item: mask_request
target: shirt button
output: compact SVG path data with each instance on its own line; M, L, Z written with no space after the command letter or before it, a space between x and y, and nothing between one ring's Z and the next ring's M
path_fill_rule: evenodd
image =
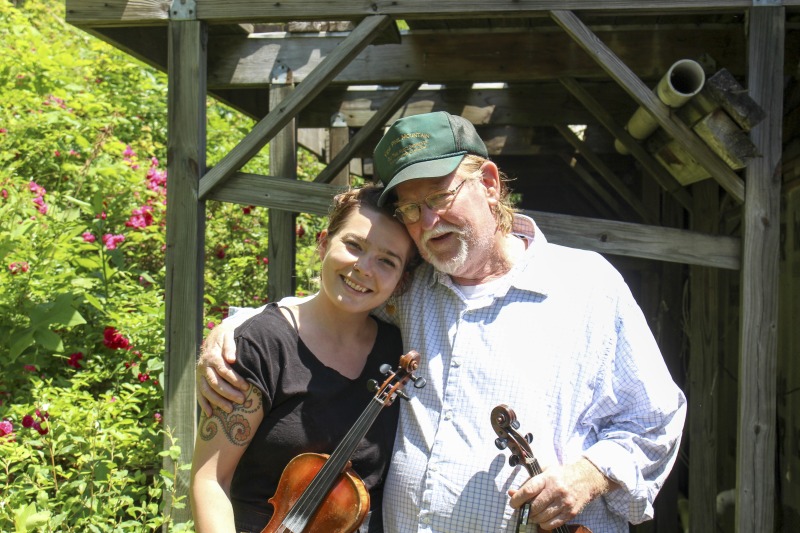
M445 420L449 420L452 419L452 411L449 411L449 410L445 412L444 417Z
M453 358L452 363L453 366L455 367L459 367L461 364L461 358L455 357L457 358Z
M424 524L429 525L431 522L431 516L429 515L425 515L421 517L421 522Z

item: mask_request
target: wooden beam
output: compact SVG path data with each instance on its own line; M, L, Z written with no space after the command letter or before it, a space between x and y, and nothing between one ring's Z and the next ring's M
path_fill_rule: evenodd
M615 173L603 162L601 158L594 153L575 133L566 126L556 124L554 126L559 133L579 152L606 181L613 190L617 192L633 211L637 213L641 221L650 224L654 224L658 221L653 215L651 211L647 210L641 201Z
M683 145L693 158L703 165L728 193L737 201L741 203L744 199L744 181L734 172L715 154L682 122L674 118L669 108L659 100L657 96L603 43L572 12L557 10L552 12L553 19L584 48L586 52L598 62L621 86L637 103L645 108L668 134Z
M740 239L731 237L707 235L683 230L600 219L523 210L522 213L533 217L552 242L609 254L706 266L734 270L740 267ZM209 195L210 199L323 215L327 215L332 197L343 189L328 184L304 182L284 179L279 177L237 173L234 177Z
M740 240L732 237L709 235L679 229L565 215L523 210L522 213L531 216L542 229L549 241L559 244L608 254L727 269L740 269Z
M411 78L430 83L450 83L467 79L471 82L516 82L550 80L563 76L589 80L607 79L606 71L587 55L580 53L580 46L566 34L552 27L528 29L473 29L442 32L422 31L404 31L401 43L368 47L333 79L335 83L357 85L380 84L399 84ZM275 63L289 66L298 84L345 39L346 35L262 34L247 38L223 35L214 37L209 56L209 86L213 89L247 86L266 86ZM709 54L735 74L745 74L744 58L746 42L740 25L726 25L697 30L689 40L685 28L631 29L602 27L596 30L597 37L613 42L615 54L640 78L657 81L678 58Z
M588 109L592 114L615 138L620 140L629 150L634 158L641 164L643 169L666 191L670 194L687 210L691 213L692 205L692 200L690 195L674 177L657 161L621 126L617 123L607 109L594 98L591 93L579 84L574 78L560 78L560 82L566 89Z
M264 2L260 0L196 0L198 19L213 23L244 21L249 23L312 20L357 20L374 15L388 15L399 19L456 18L495 18L546 15L547 11L559 9L613 14L622 12L653 13L728 11L743 11L753 6L753 0L619 0L610 1L596 0L516 0L512 2L497 2L448 0L433 2L426 0L407 0L400 2L389 0L368 1L329 0L322 4L317 0L294 0L290 2ZM105 25L133 21L153 23L163 22L168 16L169 2L161 0L66 0L66 21L78 25ZM800 0L782 0L782 4L788 6L800 6Z
M765 6L752 8L749 12L748 89L752 98L763 106L766 112L766 119L751 130L751 138L762 156L751 163L746 170L747 192L742 216L743 242L741 281L740 330L741 337L738 380L739 390L739 416L737 448L736 505L736 531L773 530L775 507L775 482L778 292L780 236L780 206L783 98L783 77L782 73L785 27L785 8Z
M382 15L367 18L352 31L344 42L326 58L304 82L299 84L289 97L277 108L271 111L265 118L258 122L239 144L235 147L213 168L201 179L199 195L202 199L212 189L238 170L251 158L312 99L320 92L330 80L369 44L392 20Z
M417 81L407 81L395 93L393 98L389 100L373 115L368 123L356 133L345 148L337 154L333 161L316 177L315 182L324 183L329 183L365 144L374 133L378 132L417 89L421 83Z
M290 180L280 177L241 173L236 173L222 185L209 193L209 199L246 205L253 205L275 209L307 213L322 216L327 215L334 195L340 192L346 188L327 184Z
M191 21L170 23L169 53L170 59L168 99L168 163L169 185L167 192L166 249L166 348L165 363L164 422L181 448L180 464L191 465L196 426L195 365L202 337L205 204L197 200L199 181L205 169L206 139L206 93L205 80L206 28L203 23ZM176 497L188 497L189 470L179 470L175 481ZM181 509L170 509L175 522L187 522L192 516L187 505ZM168 454L164 460L166 470L172 472L174 466ZM168 451L173 443L165 440L165 447ZM168 508L173 504L166 501Z

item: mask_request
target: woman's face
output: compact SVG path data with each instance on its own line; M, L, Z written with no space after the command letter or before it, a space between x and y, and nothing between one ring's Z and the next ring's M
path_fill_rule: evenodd
M338 306L349 312L367 312L379 306L391 296L404 274L405 266L415 251L413 243L404 227L394 219L371 209L362 207L354 209L336 234L329 236L325 230L320 236L320 251L322 262L320 277L322 293Z

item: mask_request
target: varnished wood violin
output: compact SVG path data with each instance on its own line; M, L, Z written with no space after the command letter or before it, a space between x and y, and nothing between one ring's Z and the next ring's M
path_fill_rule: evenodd
M393 372L390 365L382 365L381 372L388 377L380 386L376 380L370 380L370 386L376 393L356 422L331 454L303 453L292 459L284 469L273 497L268 500L275 512L261 533L351 533L359 527L366 517L370 507L369 493L360 477L351 467L350 458L382 409L392 404L397 397L409 399L402 389L410 379L418 389L425 385L425 380L412 374L419 367L420 354L413 350L401 356L398 370Z
M500 450L508 448L513 454L509 457L509 463L512 467L522 464L526 469L531 477L541 474L542 470L530 447L532 440L532 434L527 433L524 437L517 432L520 426L514 411L504 403L495 407L491 413L491 421L493 429L498 436L494 443ZM515 531L520 532L526 531L529 519L530 504L526 503L519 509ZM591 533L590 529L580 525L565 525L554 528L553 533Z

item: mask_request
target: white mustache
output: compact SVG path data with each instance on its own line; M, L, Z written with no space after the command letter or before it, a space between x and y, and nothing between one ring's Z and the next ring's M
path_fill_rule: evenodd
M446 222L441 222L433 228L429 230L425 230L422 235L422 242L425 243L432 239L448 233L453 233L459 235L463 235L463 230L457 226Z

